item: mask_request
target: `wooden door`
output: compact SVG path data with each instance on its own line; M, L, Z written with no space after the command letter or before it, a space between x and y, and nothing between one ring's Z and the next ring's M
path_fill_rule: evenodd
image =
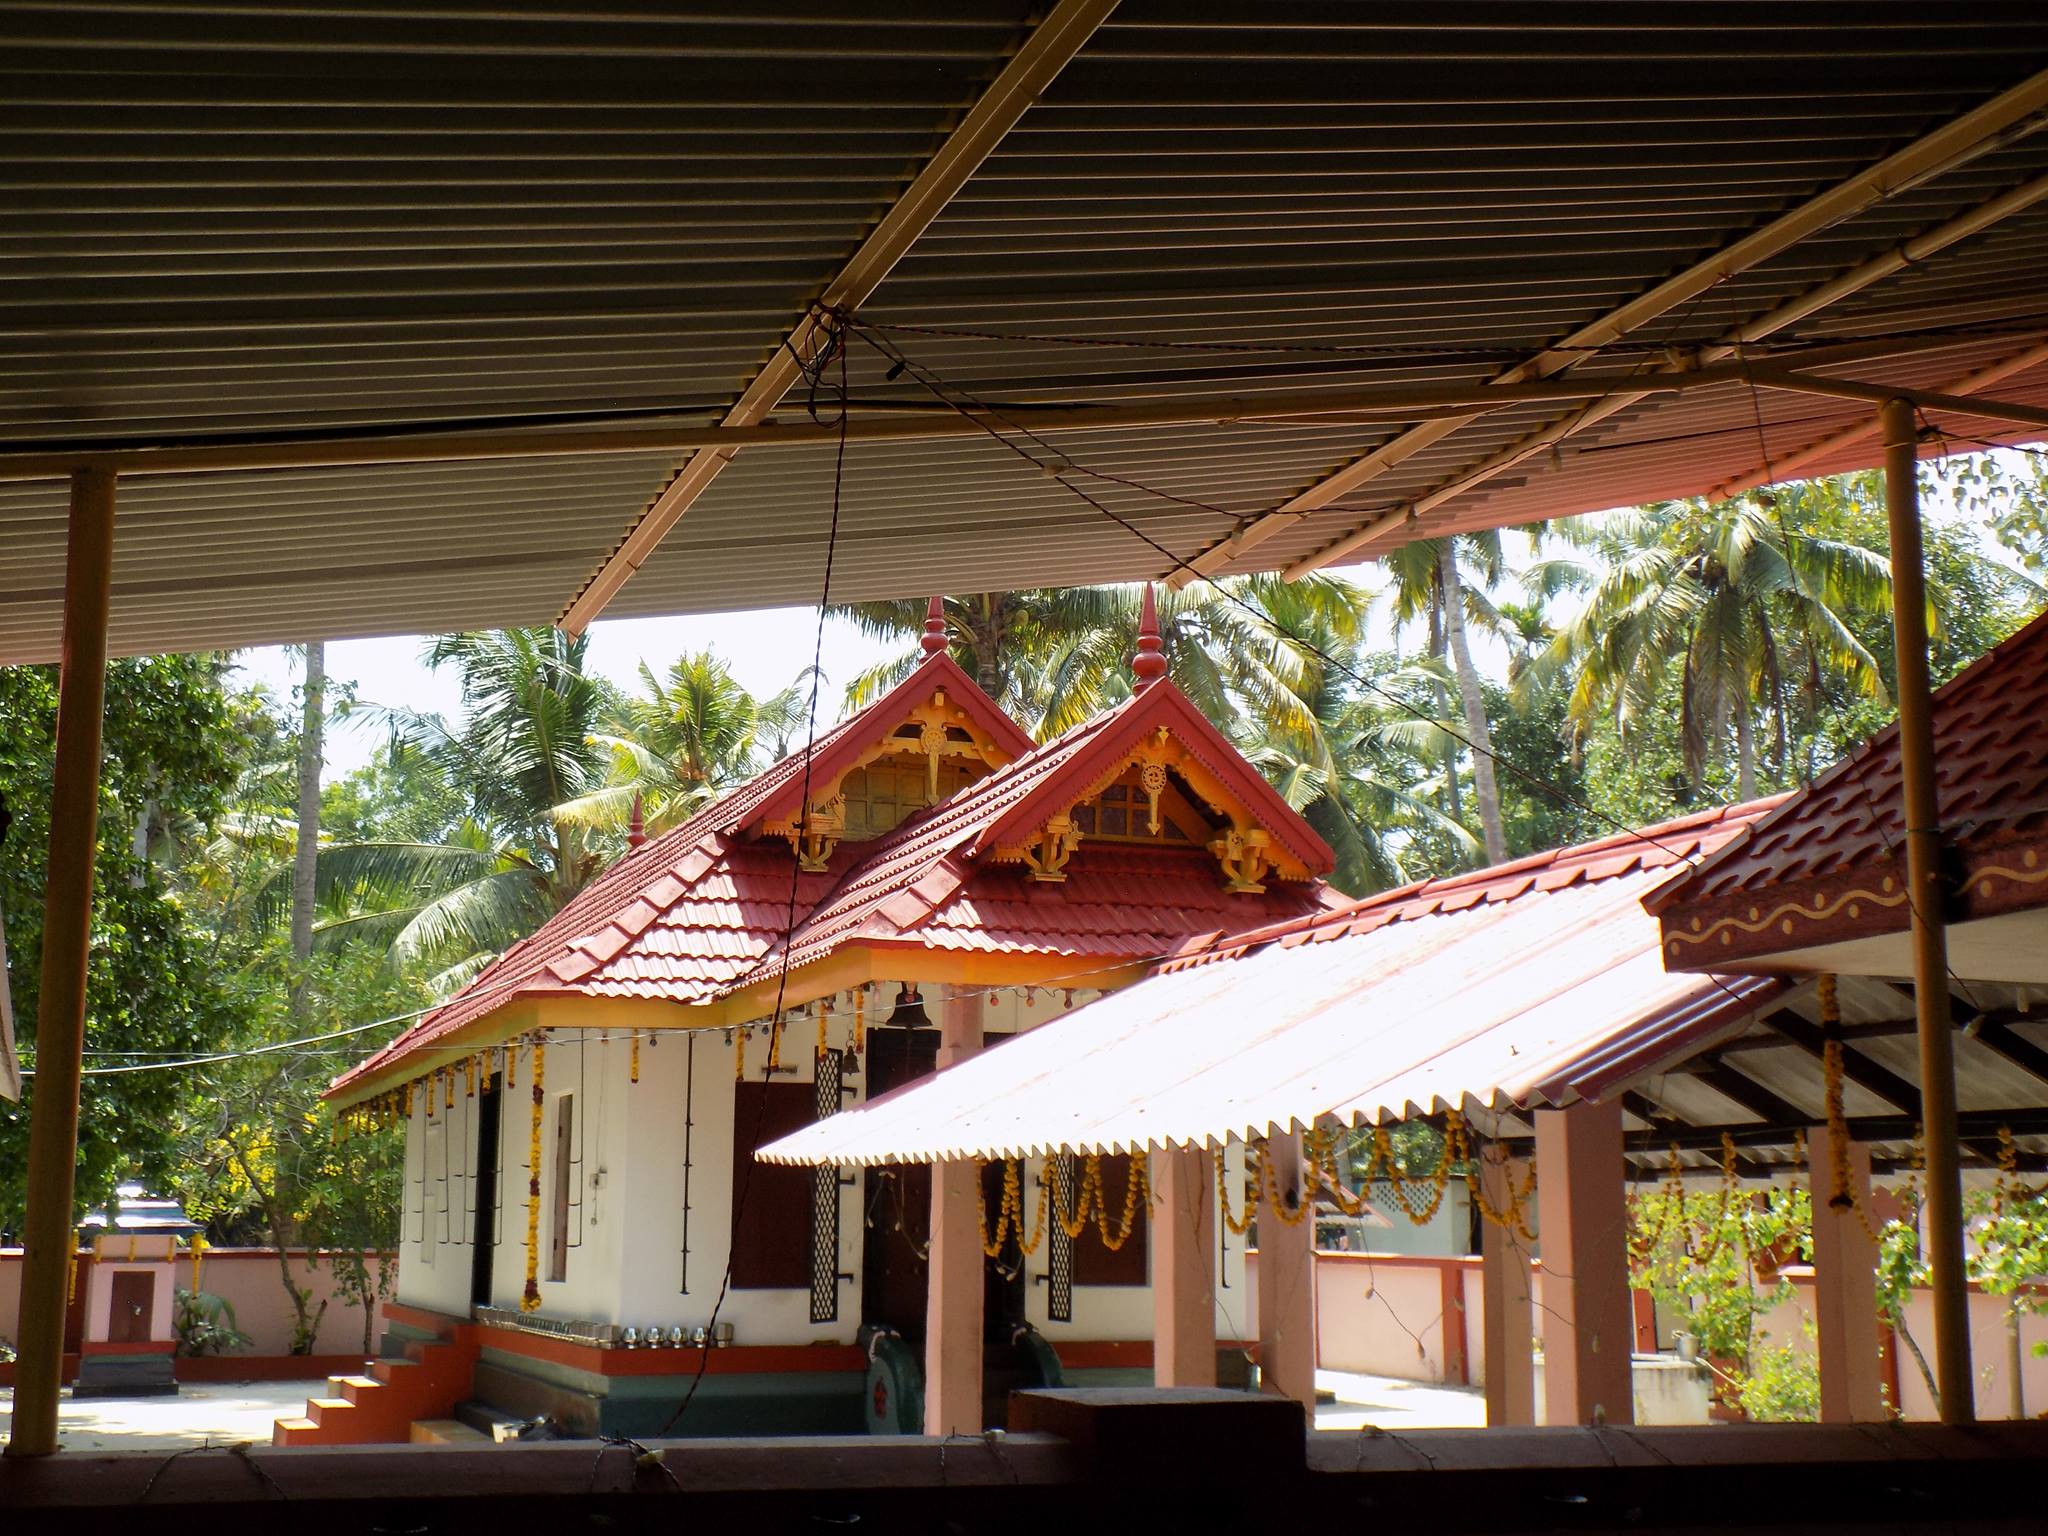
M111 1300L108 1340L115 1343L144 1343L152 1339L155 1274L146 1270L123 1270L112 1273L110 1290Z
M863 1323L893 1328L915 1344L924 1338L929 1277L927 1253L931 1203L931 1170L927 1164L893 1164L871 1167L866 1174L866 1217L863 1256ZM867 1035L868 1100L931 1073L935 1068L939 1031L876 1028Z
M493 1292L493 1262L498 1231L496 1226L503 1096L500 1075L490 1074L480 1087L478 1102L472 1243L471 1306L490 1306Z

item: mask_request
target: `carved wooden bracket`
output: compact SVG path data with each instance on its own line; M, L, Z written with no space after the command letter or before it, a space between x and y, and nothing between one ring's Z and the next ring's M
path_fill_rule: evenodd
M789 840L803 872L824 872L845 828L845 800L843 796L835 796L825 802L814 804L801 825L787 824L778 829Z
M1209 844L1210 851L1217 857L1225 878L1226 889L1234 893L1258 894L1264 891L1263 877L1271 867L1271 837L1264 829L1255 827L1242 832L1234 828L1220 835Z
M1033 841L1020 850L1022 858L1031 871L1031 880L1056 884L1065 880L1064 868L1081 841L1082 834L1068 814L1062 813L1051 818L1038 833Z

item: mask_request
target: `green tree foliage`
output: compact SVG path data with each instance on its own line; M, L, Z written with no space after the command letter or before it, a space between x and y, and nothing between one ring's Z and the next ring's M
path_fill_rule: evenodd
M196 925L165 862L180 839L200 835L220 814L245 742L240 721L223 687L224 663L217 655L118 660L109 667L86 1027L88 1067L120 1066L120 1052L157 1053L200 1050L239 1033L249 999L215 968L210 937ZM13 818L0 852L0 913L6 921L11 979L25 1067L33 1067L57 696L55 667L0 668L0 798ZM82 1094L77 1192L80 1208L106 1200L116 1182L131 1172L161 1187L174 1174L171 1133L185 1087L173 1073L128 1072L86 1077ZM20 1105L0 1103L0 1230L17 1230L24 1210L23 1175L36 1080L29 1079Z

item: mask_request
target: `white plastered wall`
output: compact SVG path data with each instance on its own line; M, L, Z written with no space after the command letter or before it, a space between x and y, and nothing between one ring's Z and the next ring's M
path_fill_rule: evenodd
M734 1181L735 1047L725 1030L647 1032L641 1037L638 1083L631 1082L630 1031L615 1026L588 1031L558 1030L547 1046L541 1157L540 1310L549 1318L665 1328L708 1326L729 1255ZM437 1311L465 1316L470 1308L477 1107L458 1080L452 1112L441 1097L430 1121L419 1090L408 1132L398 1299ZM839 1297L838 1320L812 1324L808 1290L730 1290L718 1315L742 1345L852 1341L860 1324L865 1176L851 1169L840 1199ZM523 1047L500 1120L499 1203L493 1215L492 1305L516 1310L523 1292L533 1054ZM1147 1340L1153 1335L1149 1286L1076 1286L1071 1322L1049 1317L1048 1241L1026 1263L1026 1317L1053 1341ZM1059 1016L1098 994L1085 990L1004 988L987 991L983 1017L990 1044ZM563 1094L575 1095L580 1168L572 1170L566 1279L548 1279L557 1115ZM1240 1339L1254 1322L1245 1305L1244 1242L1218 1221L1217 1336ZM813 1083L817 1014L793 1016L784 1034L780 1082ZM828 1039L837 1048L851 1044L853 1004L844 996L826 1001ZM863 1008L870 1027L894 1007L895 987L882 983ZM764 1079L766 1038L758 1029L747 1045L748 1078ZM1043 1164L1035 1159L1023 1170L1028 1210L1035 1214ZM865 1099L865 1073L856 1073L841 1101L849 1108ZM1241 1184L1242 1150L1233 1144L1227 1156L1233 1190ZM926 1007L935 1019L948 989L926 987ZM1120 1216L1122 1188L1110 1179L1111 1217ZM809 1224L808 1204L787 1218ZM1091 1225L1078 1242L1099 1242Z
M618 1309L623 1231L620 1182L612 1171L624 1166L628 1139L622 1104L628 1090L629 1044L622 1036L592 1030L586 1039L565 1031L547 1045L544 1075L538 1273L542 1311L552 1318L610 1322ZM477 1200L478 1101L468 1095L466 1075L456 1083L452 1108L444 1088L437 1088L433 1116L426 1115L426 1090L416 1089L407 1135L398 1300L444 1313L466 1316L470 1310ZM491 1305L518 1309L525 1285L534 1052L528 1047L518 1050L514 1085L504 1092L500 1118L498 1200L486 1217L485 1238L492 1243ZM550 1280L557 1123L565 1097L574 1097L565 1279Z

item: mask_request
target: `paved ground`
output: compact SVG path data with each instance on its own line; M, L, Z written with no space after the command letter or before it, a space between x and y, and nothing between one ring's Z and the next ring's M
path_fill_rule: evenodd
M1444 1427L1483 1427L1485 1420L1484 1395L1480 1390L1435 1385L1381 1377L1319 1370L1316 1375L1318 1389L1335 1392L1336 1402L1320 1404L1314 1417L1317 1430L1353 1430L1369 1425L1391 1430Z
M67 1390L60 1409L60 1441L65 1448L77 1450L177 1449L211 1442L224 1445L246 1442L269 1445L274 1418L303 1413L307 1397L325 1393L325 1378L307 1381L185 1384L176 1396L131 1399L97 1398L74 1400ZM0 1432L11 1421L12 1389L0 1389Z
M82 1450L176 1449L205 1443L270 1442L272 1420L302 1412L307 1398L325 1389L323 1381L187 1384L176 1397L73 1400L67 1392L60 1413L60 1434L65 1447ZM1340 1372L1318 1371L1318 1387L1335 1393L1336 1401L1318 1407L1315 1426L1322 1430L1354 1430L1369 1424L1392 1430L1428 1427L1476 1427L1484 1424L1484 1397L1479 1391ZM11 1416L12 1390L0 1389L0 1431Z

